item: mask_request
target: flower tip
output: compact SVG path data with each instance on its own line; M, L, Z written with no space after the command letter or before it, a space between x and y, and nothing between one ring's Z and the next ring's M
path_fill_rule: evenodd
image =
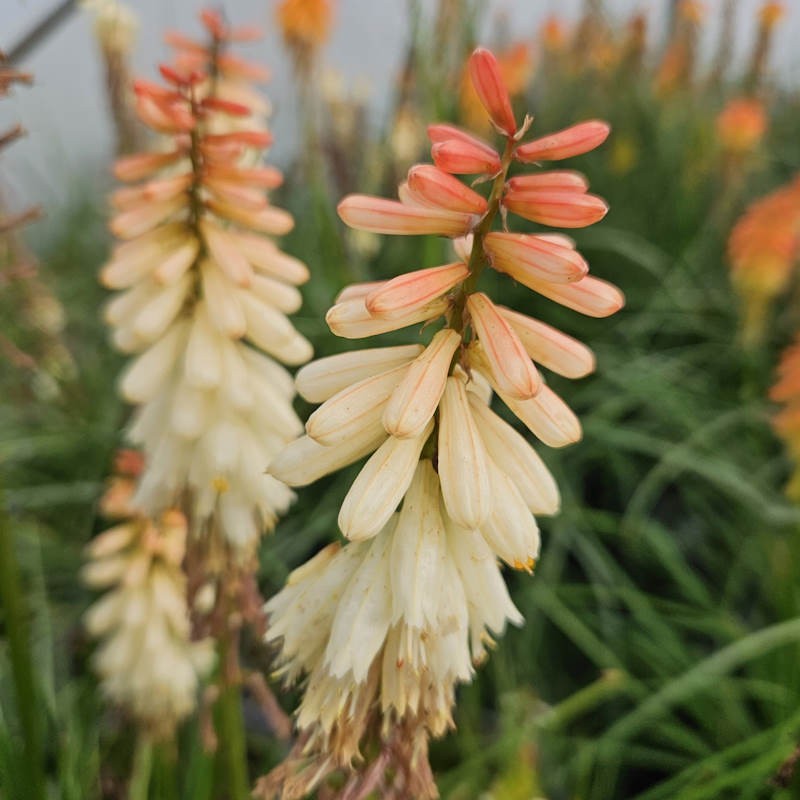
M513 136L517 129L516 123L511 105L508 89L503 79L497 59L491 51L485 48L478 47L473 52L469 60L469 71L471 80L482 105L488 113L493 123L508 136Z

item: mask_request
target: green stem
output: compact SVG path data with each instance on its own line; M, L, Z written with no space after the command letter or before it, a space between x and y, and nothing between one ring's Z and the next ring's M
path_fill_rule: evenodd
M467 298L475 291L479 278L487 264L484 248L484 239L491 229L500 207L500 203L504 190L507 174L512 161L515 141L508 137L502 158L500 170L494 179L488 201L487 211L473 233L473 243L468 266L470 273L466 280L461 284L455 296L449 326L464 336L466 328L464 315Z
M3 609L19 720L22 731L24 747L23 765L27 774L26 781L28 785L26 796L33 800L45 800L45 790L42 734L38 712L41 707L36 689L26 610L21 590L10 522L1 485L0 486L0 599Z
M128 794L129 800L148 800L152 772L154 747L151 737L144 732L140 732L137 741L132 768Z
M220 693L216 710L216 727L219 744L218 759L218 774L224 775L224 783L231 800L249 800L250 796L244 721L242 706L240 672L238 664L238 636L230 627L227 613L224 620L225 629L218 638L219 646L220 669L219 676Z

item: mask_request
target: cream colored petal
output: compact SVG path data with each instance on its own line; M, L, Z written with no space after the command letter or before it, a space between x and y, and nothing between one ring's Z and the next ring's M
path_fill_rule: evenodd
M536 397L521 401L498 393L509 408L543 443L551 447L561 447L575 443L583 437L580 421L571 409L549 387L544 386Z
M391 531L395 523L393 519L384 531L372 540L368 553L349 583L339 602L324 658L328 672L335 677L341 677L351 672L353 679L357 684L365 680L375 657L384 643L390 625L391 611L391 600L389 570L389 552L391 541Z
M387 437L380 422L376 421L373 425L359 430L357 434L341 444L326 448L306 435L289 444L269 465L270 474L291 486L305 486L360 459L377 448Z
M163 337L130 364L120 379L120 392L127 401L133 403L143 403L151 399L160 391L171 374L175 372L177 359L183 354L189 326L183 321L172 326Z
M552 515L558 513L560 506L560 498L558 488L554 479L544 463L524 437L487 407L479 398L470 393L469 397L470 407L488 453L497 466L513 480L531 512L535 514Z
M326 315L326 321L332 332L338 336L351 339L377 335L437 318L445 312L449 304L447 298L440 298L410 314L389 320L373 318L367 310L364 297L345 300L333 306Z
M419 630L417 636L422 629L432 630L438 625L442 594L453 590L443 580L446 555L444 523L440 513L440 491L438 478L430 460L423 460L418 464L404 501L392 539L390 567L393 624L403 623Z
M363 380L339 392L328 400L311 415L306 424L306 430L309 436L324 445L340 444L356 434L361 429L370 425L381 418L386 401L408 370L408 366L402 366Z
M523 498L511 479L493 463L489 469L492 489L495 501L492 513L480 527L480 531L490 548L505 562L516 569L532 570L539 555L540 541L538 527L535 519L528 509Z
M438 467L443 497L449 516L463 527L472 528L479 527L491 513L493 502L487 464L488 457L471 413L464 384L460 378L449 377L440 403L438 449Z
M320 403L353 384L370 377L408 363L422 353L424 348L417 344L346 352L316 360L300 369L295 378L298 393L309 402Z
M444 390L452 357L461 343L461 336L452 329L444 329L435 334L430 344L413 362L404 378L392 394L383 414L383 425L391 435L401 438L418 436L434 415Z
M338 518L339 528L348 539L359 541L370 538L380 531L394 512L408 489L417 466L422 448L433 430L433 424L430 420L419 437L400 439L389 437L368 460L353 483L343 501Z

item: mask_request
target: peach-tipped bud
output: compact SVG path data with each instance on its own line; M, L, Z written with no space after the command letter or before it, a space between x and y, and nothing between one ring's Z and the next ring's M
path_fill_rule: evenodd
M454 139L434 144L431 151L435 165L449 174L496 174L501 168L500 156L493 149L488 152L482 147L478 147L470 142Z
M477 219L471 214L443 209L435 209L406 205L400 202L366 195L349 195L339 203L338 212L342 220L350 227L375 233L407 235L426 235L431 234L452 237L463 236L471 229Z
M451 264L406 273L388 281L372 291L365 298L366 308L372 316L382 319L396 319L410 314L427 305L453 288L470 274L464 262L456 262Z
M503 198L502 203L506 209L526 219L549 226L569 228L579 228L588 226L601 220L608 213L608 204L601 198L594 195L574 192L544 191L508 191Z
M498 311L512 327L519 337L526 351L533 361L565 377L575 379L584 377L595 370L595 358L591 350L579 341L544 323L502 306L498 306Z
M388 433L399 438L406 438L418 436L433 417L445 387L451 360L461 341L461 337L455 330L446 328L438 332L423 353L419 355L411 365L406 375L392 394L383 415L383 424Z
M330 308L326 315L326 321L330 329L335 335L350 339L367 337L377 335L434 319L445 313L449 304L447 298L441 297L422 307L402 316L389 319L373 317L367 309L363 297L355 297L338 303Z
M178 151L163 153L140 153L118 159L115 163L113 169L114 176L120 181L131 182L143 179L177 161L183 154Z
M559 160L583 154L593 150L605 141L610 132L610 127L607 123L596 120L592 120L572 126L563 130L535 140L520 146L515 151L515 158L524 163L529 163L540 161Z
M553 191L586 192L589 187L586 177L579 172L567 170L554 170L511 178L507 183L508 189L514 191L540 191L544 190Z
M588 275L579 281L568 284L559 284L542 281L531 281L529 288L558 303L588 316L599 318L610 316L618 311L624 306L625 300L624 295L616 286L600 279Z
M470 316L471 323L480 343L489 368L497 385L502 392L515 398L523 399L530 398L537 394L542 386L541 378L519 339L507 321L502 317L493 303L483 292L469 295L466 306Z
M408 370L408 365L403 365L392 370L367 378L340 391L318 408L309 418L306 423L307 434L316 441L326 446L331 446L341 444L375 421L381 419L386 402Z
M573 249L533 235L493 232L487 235L484 240L484 249L492 266L497 270L506 273L523 285L528 286L531 279L540 281L544 280L559 283L567 283L579 280L587 274L588 266L580 254Z
M412 167L408 173L408 187L411 191L415 199L426 205L472 214L483 215L487 209L487 201L480 195L447 172L441 170L434 165L421 164Z
M499 65L496 58L492 52L484 48L477 48L472 54L468 63L470 77L481 103L488 113L493 123L507 135L512 136L516 131L516 124L510 100L509 93L501 74Z

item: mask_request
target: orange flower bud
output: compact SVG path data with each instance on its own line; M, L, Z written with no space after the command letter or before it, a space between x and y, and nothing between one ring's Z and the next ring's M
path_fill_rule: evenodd
M476 48L469 60L469 72L472 83L484 108L485 108L494 124L507 135L512 136L516 131L516 123L512 109L508 90L503 80L497 60L493 53L483 48Z
M494 174L500 170L501 164L499 155L493 150L487 153L482 147L477 147L468 141L454 139L434 144L431 151L434 162L438 168L453 174Z
M531 163L536 161L559 160L583 154L593 150L605 141L610 132L610 127L607 123L596 120L592 120L572 126L558 132L519 146L515 152L515 158L524 163Z
M546 225L569 228L585 227L601 220L608 213L608 205L603 199L594 195L575 192L543 191L508 191L501 202L509 210L526 219Z
M411 206L395 201L364 195L349 195L339 203L338 212L342 220L351 227L376 233L410 235L437 234L450 237L462 236L470 230L475 220L474 215L443 209L434 209Z
M491 232L485 237L484 248L493 267L497 270L508 274L522 284L528 286L531 280L564 283L580 280L588 273L588 266L584 259L574 249L531 235L496 232Z
M462 261L455 263L406 273L384 283L365 296L366 308L372 316L383 319L394 319L414 312L446 293L468 277L470 271Z
M483 197L449 174L432 165L421 164L412 167L408 174L408 186L414 196L428 205L462 212L483 215L487 208L487 202Z

